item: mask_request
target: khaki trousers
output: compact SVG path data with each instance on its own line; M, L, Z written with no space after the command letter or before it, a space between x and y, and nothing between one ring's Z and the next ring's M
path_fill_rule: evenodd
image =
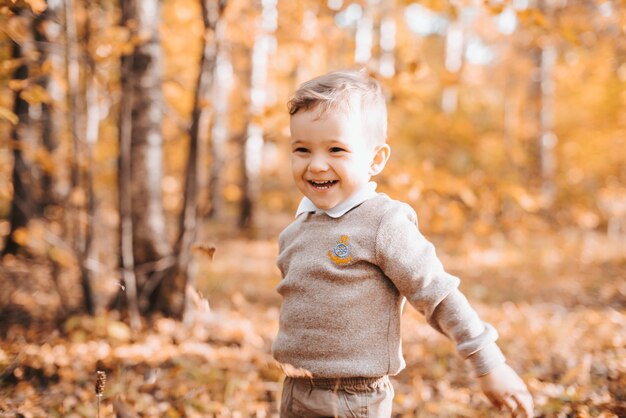
M346 418L387 418L391 416L394 391L387 375L380 378L348 378L326 379L293 378L286 377L283 386L280 414L280 418L325 418L329 417Z

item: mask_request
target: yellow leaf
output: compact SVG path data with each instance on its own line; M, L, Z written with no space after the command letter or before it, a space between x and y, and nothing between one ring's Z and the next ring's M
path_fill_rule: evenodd
M588 383L590 378L590 371L593 357L590 353L585 353L581 363L571 369L561 378L560 383L566 385L570 385L576 383L579 385L583 385Z
M71 342L76 343L81 343L86 341L87 339L87 334L85 330L81 329L78 329L69 334L69 338Z
M470 189L466 187L462 187L462 188L459 192L459 196L463 201L466 205L472 208L477 204L477 198L473 191Z
M107 330L109 337L121 341L129 341L131 338L131 331L129 327L125 323L118 321L113 321L108 324Z
M40 70L42 74L51 74L53 69L52 65L52 61L50 59L46 59L41 65Z
M310 371L306 369L302 368L298 368L288 363L275 362L274 364L278 366L284 373L291 376L304 377L313 377Z
M19 120L18 116L15 113L8 109L0 106L0 119L4 119L8 120L11 124L16 125L18 124Z
M521 187L513 185L508 188L507 192L522 208L528 212L536 212L541 208L541 204L540 200L536 197L530 194L524 189Z
M546 28L550 25L545 14L539 10L535 9L533 9L533 15L535 23L539 26Z
M3 61L0 65L0 70L5 73L8 74L12 73L23 64L23 59L21 58L17 58L15 59L7 59Z
M28 17L22 16L13 16L8 20L8 24L6 24L6 28L2 28L8 34L11 39L20 44L21 44L27 40L27 37L30 32L30 21Z
M27 87L28 83L28 80L17 79L13 79L8 82L8 86L10 89L14 91L18 91L22 90Z
M224 187L224 196L227 201L233 202L238 201L241 197L241 190L238 186L233 184L230 184Z
M54 261L61 267L69 268L75 265L74 258L72 253L60 248L52 247L49 251L49 257Z
M55 165L51 154L46 148L42 147L38 147L35 153L35 161L39 164L41 168L45 173L50 174L54 173L55 169Z
M27 229L28 228L17 228L13 233L13 239L18 245L23 246L23 247L27 245L28 241L29 233Z
M170 407L168 407L166 414L167 417L172 418L180 418L181 416L176 410Z
M84 190L80 188L77 188L73 189L70 195L70 202L71 202L76 206L81 206L85 205L86 201L86 195Z
M25 0L26 2L34 13L38 14L46 10L47 9L47 5L45 0Z
M192 323L199 320L210 318L211 311L209 303L207 299L203 297L201 293L197 291L194 287L189 284L186 287L186 292L188 299L191 303L188 310L186 308L184 321L188 323Z
M493 3L489 2L485 4L485 5L490 12L495 15L502 13L504 9L504 4L498 3Z
M64 324L64 328L66 332L70 332L74 330L79 328L81 325L81 318L78 316L70 316L72 317L68 318Z
M23 99L32 105L36 105L42 103L50 103L50 97L47 91L40 85L35 84L25 88L20 94Z
M581 228L590 230L596 228L600 221L598 215L590 211L582 210L575 214L576 222Z

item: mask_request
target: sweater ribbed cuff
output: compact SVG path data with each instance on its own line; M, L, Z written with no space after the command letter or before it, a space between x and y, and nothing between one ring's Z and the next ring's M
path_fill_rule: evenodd
M484 346L479 350L467 357L472 365L477 376L481 376L489 373L492 369L506 361L505 357L500 349L494 341Z

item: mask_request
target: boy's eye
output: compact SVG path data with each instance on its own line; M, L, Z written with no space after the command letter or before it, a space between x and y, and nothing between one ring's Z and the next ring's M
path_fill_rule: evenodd
M332 153L345 152L346 150L340 147L332 147L331 149L330 147L330 152Z
M298 147L293 150L293 152L300 153L304 153L308 152L308 149L303 147Z

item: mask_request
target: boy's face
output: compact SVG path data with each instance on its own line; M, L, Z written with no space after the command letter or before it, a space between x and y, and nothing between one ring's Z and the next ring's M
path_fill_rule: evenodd
M292 141L291 163L293 176L298 189L320 209L325 210L331 209L344 201L369 182L370 178L382 171L389 155L389 148L387 144L378 145L362 131L364 124L359 115L346 111L329 111L319 118L319 109L315 108L306 111L302 110L292 116L290 124Z

